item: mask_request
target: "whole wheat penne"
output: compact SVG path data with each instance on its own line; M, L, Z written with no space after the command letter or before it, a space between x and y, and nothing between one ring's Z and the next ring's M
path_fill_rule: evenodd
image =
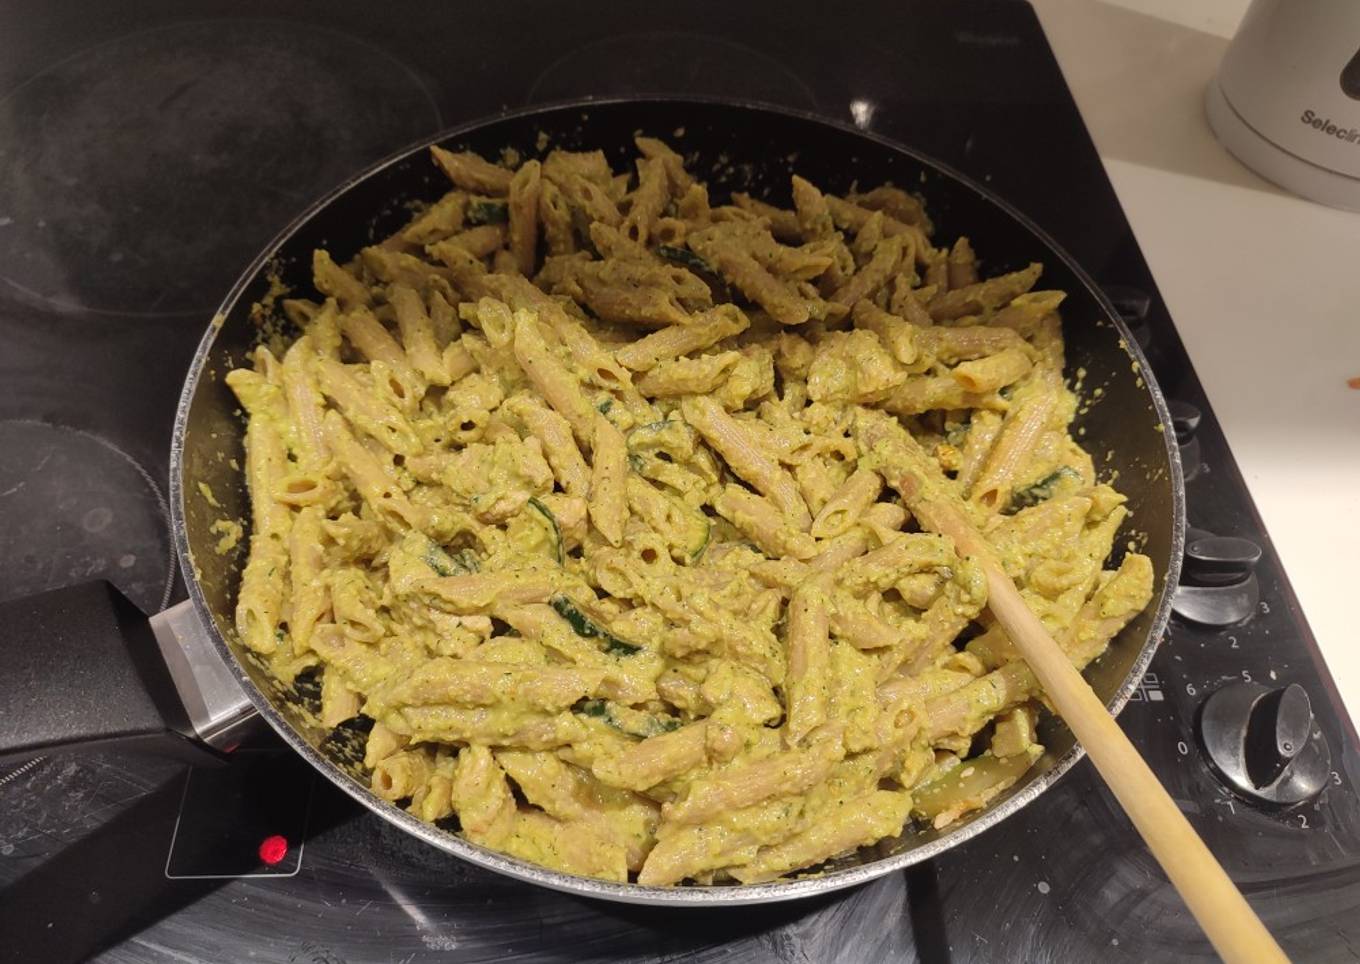
M717 771L690 784L676 800L662 807L663 820L683 824L706 823L723 813L753 805L771 797L802 793L808 788L824 779L843 752L838 741L824 741L803 749L786 751L753 763Z
M674 731L644 739L620 755L598 761L592 768L594 775L608 785L637 791L646 790L670 778L704 764L708 758L709 722L704 721L682 727Z
M765 551L773 555L788 556L802 560L811 558L817 551L815 539L794 527L772 502L735 485L727 485L714 502L714 509Z
M558 186L550 180L542 179L540 183L539 206L539 216L544 240L549 254L557 256L568 255L577 249L569 204Z
M452 248L459 248L475 259L491 257L505 245L508 235L507 226L499 224L485 224L469 228L454 234L441 242L445 250ZM449 273L453 274L454 269L450 266Z
M526 276L533 274L536 264L536 254L539 232L539 203L541 191L541 166L538 161L532 160L525 163L511 178L508 190L508 241L510 250L515 258L519 271Z
M340 317L340 327L343 334L370 362L375 361L383 363L403 382L410 385L419 385L421 380L412 367L402 347L373 315L370 311L361 308L347 312Z
M361 259L367 272L380 281L389 284L401 284L420 289L434 287L452 295L451 275L446 268L432 265L420 258L404 251L394 251L382 246L371 246L361 251Z
M289 534L289 570L292 587L291 608L288 624L295 652L301 654L308 649L313 628L329 607L328 589L324 577L324 551L321 522L324 516L320 508L314 505L304 507L294 518Z
M947 263L948 283L950 290L955 290L965 288L979 281L975 254L967 238L960 236L950 250Z
M386 800L394 801L424 792L434 772L434 754L430 749L421 747L397 752L382 759L374 766L371 779L371 787L376 794Z
M984 394L999 390L1022 379L1032 369L1032 362L1024 352L1017 349L1007 349L994 355L962 363L951 370L951 376L968 392L974 394Z
M589 220L601 222L613 227L618 227L622 220L617 207L604 188L579 174L568 174L559 179L554 177L569 205L582 211Z
M921 199L900 188L888 185L883 185L864 192L853 194L849 197L850 201L866 209L881 211L905 223L926 226L930 224Z
M1003 424L1002 416L996 412L986 411L978 411L972 416L960 455L960 465L955 477L960 489L965 495L969 493L980 475Z
M855 302L852 314L856 328L873 331L892 356L903 366L915 366L919 356L919 351L916 344L916 326L897 316L880 308L868 299Z
M838 593L834 596L830 616L830 623L835 636L862 650L890 650L897 654L911 654L919 647L922 635L919 631L908 633L887 623L872 613L860 601L845 593Z
M621 544L628 517L627 483L628 467L627 443L622 434L605 416L596 414L592 439L592 470L590 490L590 515L592 523L611 545L617 546Z
M709 398L695 397L682 402L682 410L688 423L696 429L723 458L736 474L767 496L783 512L787 514L793 527L803 532L811 525L811 517L792 477L760 447L745 429L715 401Z
M309 366L313 350L311 340L304 335L285 353L282 368L282 380L289 413L296 426L296 437L303 467L314 468L325 462L329 454L325 441L323 424L324 401Z
M785 725L788 743L793 747L826 721L830 690L829 619L831 583L829 577L822 575L805 582L795 590L789 604L788 675L785 682L787 707Z
M810 534L819 539L833 538L843 533L855 525L861 515L877 498L883 487L882 477L872 470L862 468L856 470L846 481L839 491L820 510L810 529Z
M424 446L407 418L399 411L357 380L349 367L328 358L319 358L313 363L319 386L351 423L392 451L404 457L420 454Z
M904 533L896 536L893 540L850 561L837 572L838 582L851 592L860 595L876 590L882 591L892 586L905 575L927 569L951 569L960 563L951 541L944 537L928 533Z
M953 734L970 735L978 730L995 714L1026 701L1035 692L1037 685L1032 673L1023 662L1012 662L959 688L930 699L926 702L927 736L932 741Z
M796 242L802 239L801 227L795 212L779 208L749 196L748 194L737 192L732 195L732 202L743 210L751 213L768 222L771 232L776 239L786 242Z
M903 222L889 215L874 211L833 195L826 195L826 202L836 226L858 233L875 214L879 214L882 233L885 238L904 235L911 240L915 259L918 264L925 264L932 257L933 249L921 228L916 225Z
M236 627L243 643L256 653L271 654L279 647L276 632L282 613L284 578L288 563L287 540L292 520L288 511L268 495L274 481L282 473L286 460L282 439L270 423L255 418L248 425L246 436L246 468L252 507L251 554L242 576L235 615Z
M834 234L835 228L824 196L813 184L800 176L794 175L792 179L792 191L796 214L801 235L805 240L810 241L829 238Z
M894 834L904 823L911 806L911 797L903 792L876 791L865 797L841 803L830 812L810 823L806 829L781 843L761 849L750 863L732 868L731 873L744 883L754 883L779 877L793 868L807 866Z
M321 705L320 720L323 727L333 728L354 717L360 712L361 701L359 695L348 686L339 672L334 670L323 673L321 684Z
M638 186L628 197L630 204L627 215L623 219L622 230L630 239L645 245L654 233L657 221L669 199L668 177L664 163L660 158L647 158L638 162Z
M673 191L677 195L684 195L695 183L693 177L685 170L683 157L658 138L639 136L634 141L640 152L646 158L660 161Z
M503 770L487 747L473 745L460 752L457 758L451 789L451 802L465 834L475 842L496 846L508 836L515 821L516 805Z
M420 593L436 600L452 612L463 614L493 611L499 605L548 601L560 587L560 578L549 573L529 572L476 573L428 579L418 582L414 588Z
M732 305L724 305L705 312L684 325L673 325L651 333L625 346L615 353L618 362L633 371L642 372L650 371L662 362L708 348L727 338L738 335L749 327L749 319L740 309Z
M794 831L790 818L801 812L801 800L794 798L769 800L720 817L705 824L662 823L658 828L656 845L649 853L638 877L639 883L650 885L676 884L687 878L703 879L722 868L751 861L762 845L769 846L788 838Z
M440 750L435 752L433 770L423 787L413 795L409 809L422 820L432 823L448 816L453 813L452 798L452 786L456 765L456 758L450 753Z
M484 283L486 288L517 311L523 309L534 313L568 353L576 369L595 384L622 395L626 402L641 402L632 388L629 374L577 319L569 316L558 302L523 277L489 275Z
M1047 426L1057 402L1056 394L1044 392L1032 395L1007 414L995 443L973 488L972 501L986 508L997 510L1007 505L1018 472Z
M544 176L552 180L559 180L570 175L578 175L596 184L604 185L610 181L612 174L609 163L603 152L599 150L585 151L572 151L556 149L548 154L543 163Z
M572 743L584 737L585 729L577 715L570 712L531 712L513 705L490 707L428 706L409 706L389 712L384 719L394 730L409 736L415 743L468 743L486 746L520 746L536 750L548 749Z
M449 192L416 217L396 235L404 242L414 245L423 245L435 242L462 229L468 197L461 189Z
M728 241L719 241L710 250L717 269L730 284L741 290L743 294L766 310L770 316L784 325L793 326L805 324L811 317L808 302L787 284L772 275L747 251Z
M336 299L342 308L349 309L372 304L372 294L365 285L343 267L335 263L328 252L324 250L315 250L313 257L313 272L314 284L322 294Z
M237 633L281 687L319 670L321 726L373 721L362 762L372 791L428 823L454 817L465 840L561 872L657 886L774 879L914 830L911 819L942 827L1020 780L1035 757L1044 693L990 613L981 565L936 533L941 503L971 522L1077 668L1098 657L1152 598L1153 564L1131 549L1106 568L1132 509L1070 432L1079 404L1067 385L1059 291L1034 291L1039 265L988 277L968 238L936 234L920 198L895 185L867 185L839 198L795 174L788 208L738 194L717 196L664 140L638 135L632 161L601 150L504 150L496 162L440 147L431 152L452 188L385 239L312 257L312 290L261 299L251 312L269 341L225 377L245 416L251 540L238 587ZM236 535L223 518L223 552ZM282 333L300 333L281 355Z
M1029 353L1027 343L1012 329L986 325L960 325L956 326L933 326L915 331L915 343L920 352L947 364L955 364L961 361L980 358L1009 350L1015 350Z
M388 296L395 312L403 346L410 366L432 385L448 385L450 379L435 341L433 324L418 293L414 289L401 285L395 285L389 292Z
M512 171L489 163L476 154L469 152L451 152L438 146L431 146L431 153L435 162L455 186L472 192L504 196L510 191Z
M891 277L905 258L910 258L910 241L906 235L900 235L884 240L875 246L873 255L870 261L828 299L848 308L861 299L872 297Z
M530 802L540 807L553 817L569 825L586 826L625 851L628 870L639 870L650 849L650 838L655 832L658 818L656 804L637 794L608 787L583 770L570 765L551 753L501 749L496 755L497 760Z
M921 375L909 377L891 391L882 404L884 409L899 415L914 415L938 409L995 408L1005 408L1005 401L990 393L971 393L950 375Z
M570 424L559 414L529 395L519 395L509 400L505 405L514 415L523 420L529 432L541 442L545 456L563 490L570 495L587 496L590 490L590 471L573 436Z
M594 411L582 393L579 384L566 366L550 352L533 316L524 315L516 318L514 344L515 356L530 382L554 410L566 420L579 440L589 443L594 433Z
M929 303L928 310L935 321L948 320L1001 307L1032 288L1042 271L1042 266L1036 263L1014 272L939 294Z
M437 657L424 663L394 688L381 694L380 704L390 707L436 705L489 706L503 701L546 711L562 710L599 689L604 675L602 668L544 666Z

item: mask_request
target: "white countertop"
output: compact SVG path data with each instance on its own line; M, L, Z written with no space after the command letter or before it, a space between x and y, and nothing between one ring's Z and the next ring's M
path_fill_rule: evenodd
M1332 210L1290 195L1246 169L1217 143L1204 117L1203 94L1245 9L1248 0L1110 0L1032 0L1162 293L1353 720L1360 722L1360 634L1348 604L1360 597L1360 567L1352 559L1360 541L1360 391L1349 389L1346 380L1360 375L1360 214Z

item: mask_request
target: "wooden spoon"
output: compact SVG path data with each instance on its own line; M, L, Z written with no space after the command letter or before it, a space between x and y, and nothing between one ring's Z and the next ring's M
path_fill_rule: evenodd
M882 473L902 497L923 527L953 539L959 553L977 559L987 579L990 609L1041 684L1050 702L1069 726L1221 957L1228 962L1288 962L1283 952L1092 689L1024 601L992 549L969 520L962 502L915 440L894 433L874 447Z

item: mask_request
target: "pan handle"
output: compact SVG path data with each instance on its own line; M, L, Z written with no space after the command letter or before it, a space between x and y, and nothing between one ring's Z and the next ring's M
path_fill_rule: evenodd
M0 761L37 756L68 748L131 750L169 755L199 764L220 762L238 740L255 713L243 689L212 648L210 638L189 601L149 619L113 586L100 580L0 603Z

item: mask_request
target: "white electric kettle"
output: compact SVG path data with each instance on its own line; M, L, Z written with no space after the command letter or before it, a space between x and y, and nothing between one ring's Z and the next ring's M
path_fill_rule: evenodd
M1247 166L1292 192L1331 206L1360 212L1360 0L1253 0L1207 93L1208 120L1221 142Z

